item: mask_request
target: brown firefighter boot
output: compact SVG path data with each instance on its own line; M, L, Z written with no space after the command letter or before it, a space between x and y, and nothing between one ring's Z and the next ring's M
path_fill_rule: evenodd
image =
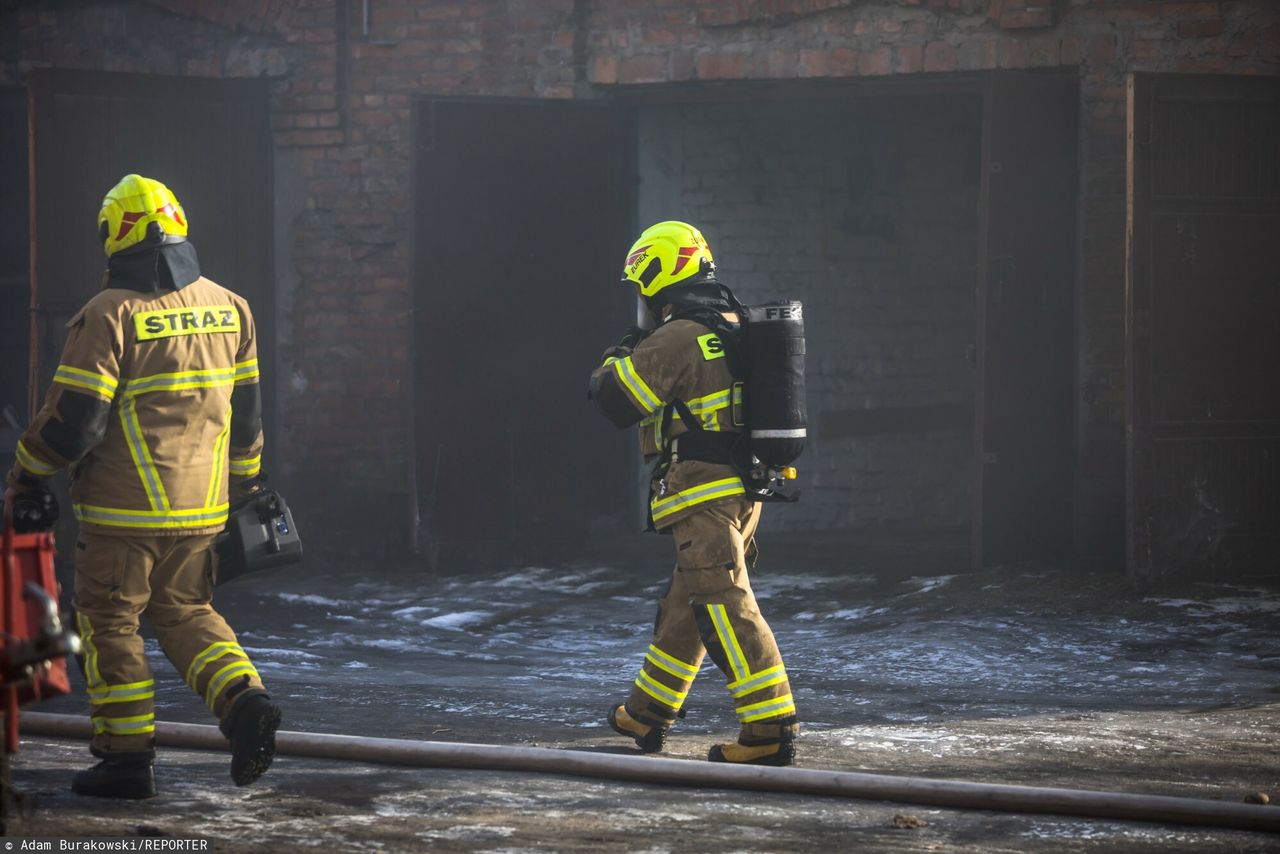
M656 753L663 749L669 727L643 723L631 715L623 703L610 709L608 721L612 729L619 734L631 737L643 753Z
M746 744L741 737L737 742L711 746L707 761L780 767L792 765L795 760L796 752L794 737L789 733L783 733L779 739L749 739Z
M245 786L255 781L267 771L273 761L275 750L275 735L282 718L282 710L272 703L265 691L248 692L236 702L226 720L221 723L220 728L231 744L232 757L230 770L232 778L237 786Z
M157 796L154 772L154 750L110 753L91 748L92 753L101 759L97 765L75 774L72 780L71 789L75 794L95 797L133 799L145 799Z

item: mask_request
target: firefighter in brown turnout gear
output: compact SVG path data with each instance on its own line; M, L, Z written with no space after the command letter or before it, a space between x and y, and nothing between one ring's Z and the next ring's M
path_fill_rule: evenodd
M282 712L269 700L258 673L230 627L210 605L216 569L211 545L227 521L229 496L253 490L259 477L263 439L253 316L245 299L201 276L182 207L162 182L130 174L108 192L99 215L99 233L109 260L104 286L69 323L69 335L45 403L18 443L16 464L7 479L18 516L56 518L57 509L44 482L62 468L73 465L72 497L81 532L75 547L75 600L93 728L91 751L102 761L75 776L71 787L77 794L129 798L154 797L154 683L139 632L139 617L146 614L168 659L218 718L232 749L231 775L237 786L251 783L269 768Z
M628 698L609 712L609 723L616 732L633 738L644 752L658 752L681 710L705 654L723 671L741 727L737 742L712 746L710 761L788 766L794 759L798 720L787 674L771 629L760 612L748 579L747 562L755 554L754 537L762 506L752 500L726 449L740 431L741 385L735 385L734 362L721 329L732 330L738 322L733 295L716 280L711 251L699 230L682 222L662 222L644 231L627 256L622 280L634 284L659 324L650 335L636 329L605 354L605 362L591 374L591 396L606 416L620 428L639 423L642 454L659 462L651 488L650 513L655 530L673 534L677 562L668 587L660 599L653 638Z

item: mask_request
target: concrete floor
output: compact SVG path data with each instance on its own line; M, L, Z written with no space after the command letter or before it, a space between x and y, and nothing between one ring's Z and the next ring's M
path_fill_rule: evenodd
M1280 798L1280 650L1275 643L1280 590L1201 583L1135 593L1120 577L1049 566L1023 566L973 576L955 551L831 542L808 550L780 538L766 549L752 581L783 649L806 730L800 744L802 766L980 781L1143 792L1238 801L1256 791ZM492 772L359 766L282 757L257 785L239 790L230 784L224 755L165 749L156 764L161 797L137 804L77 798L66 790L70 775L91 760L82 743L25 737L12 776L26 800L11 835L204 835L216 850L523 851L1263 851L1280 851L1276 835L1149 824L951 810L846 800L650 786ZM605 709L624 694L646 647L653 603L665 578L668 542L655 538L635 550L587 565L436 575L413 570L301 566L239 581L218 590L216 605L230 620L286 714L286 729L424 739L631 752L604 724ZM700 761L711 743L731 738L736 728L721 676L707 663L666 755ZM210 724L207 712L149 639L160 719ZM82 686L79 695L42 704L39 711L84 713ZM926 822L915 829L895 826L897 815Z

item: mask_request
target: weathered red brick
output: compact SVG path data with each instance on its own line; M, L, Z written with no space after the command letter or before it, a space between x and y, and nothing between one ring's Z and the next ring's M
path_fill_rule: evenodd
M1018 29L1051 27L1055 22L1052 10L1048 8L1028 9L1022 11L1006 12L1002 13L999 19L999 27L1006 29Z
M1169 18L1217 18L1222 14L1219 2L1178 2L1165 4L1160 8L1163 16Z
M341 143L343 139L343 134L341 130L322 129L307 129L303 130L280 131L275 134L276 143L283 147L333 145Z
M1034 67L1058 66L1060 59L1060 40L1053 37L1031 39L1028 43L1027 66Z
M1024 41L1014 38L1004 38L999 41L997 49L998 62L999 68L1010 69L1020 69L1026 67L1026 45Z
M1083 61L1085 48L1083 40L1079 37L1072 35L1062 37L1060 44L1060 64L1065 65L1078 65Z
M854 76L858 73L859 52L851 48L835 48L830 51L829 66L831 75L838 77Z
M924 61L924 70L931 72L946 72L956 70L958 65L955 48L946 42L936 41L927 44L925 48Z
M617 74L617 82L626 83L641 83L660 82L666 78L666 57L661 55L624 56L620 62Z
M1181 21L1178 25L1178 35L1183 38L1194 38L1213 37L1222 35L1224 31L1224 23L1220 20L1197 20L1195 21Z
M743 54L720 54L703 56L698 59L696 65L696 76L701 79L739 79L743 77L747 66L747 56Z
M920 44L911 44L895 46L893 70L898 73L915 73L921 71L924 65L924 46Z
M889 74L892 70L892 60L891 49L886 46L880 46L867 51L861 52L859 59L859 70L862 75L872 76Z
M957 49L957 60L959 70L965 71L986 70L994 69L997 64L997 52L995 39L968 39L962 40Z
M821 49L807 49L800 51L798 68L799 76L804 77L820 77L830 75L828 51Z
M1112 35L1099 35L1091 38L1089 43L1087 57L1089 65L1097 66L1110 64L1115 60L1117 51L1116 37Z
M669 66L670 79L676 81L684 81L693 79L696 72L696 58L693 50L678 50L671 52Z
M1260 36L1258 28L1250 27L1239 33L1229 44L1227 50L1227 56L1238 57L1246 56L1253 53L1259 44Z
M1176 66L1177 71L1183 73L1224 73L1232 69L1232 63L1226 57L1185 57L1178 60Z
M619 83L619 57L615 54L599 54L593 57L588 69L588 78L590 82L607 85Z
M675 31L665 28L645 29L641 37L642 43L647 44L660 44L667 45L677 43L679 39Z
M1142 60L1150 60L1159 58L1165 52L1164 42L1161 40L1151 39L1135 40L1132 45L1132 55L1135 59Z

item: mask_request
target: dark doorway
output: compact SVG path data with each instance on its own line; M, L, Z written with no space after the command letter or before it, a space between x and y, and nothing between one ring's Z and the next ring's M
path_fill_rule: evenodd
M1077 180L1078 77L1074 69L1066 72L997 72L988 76L985 95L977 289L978 313L976 453L978 464L973 532L974 568L1067 553L1072 541L1073 405L1073 298Z
M447 100L420 101L416 114L415 435L420 543L433 555L484 560L530 559L569 552L595 533L633 532L631 434L617 431L592 412L586 398L587 376L604 348L632 323L633 299L617 279L630 232L630 143L617 111L596 102Z
M27 129L27 94L20 90L0 90L0 463L7 471L12 462L12 452L27 414L30 285L28 244Z
M203 79L38 69L31 74L34 280L35 337L32 397L44 394L65 340L64 322L100 288L105 259L96 235L96 218L104 195L124 174L137 173L161 180L176 193L189 217L192 243L197 247L204 275L248 298L256 317L265 402L273 400L274 321L271 264L271 154L265 84L259 81ZM267 423L268 456L275 430Z
M1275 573L1275 551L1280 542L1280 389L1275 375L1280 356L1278 271L1280 267L1280 81L1275 79L1140 74L1131 79L1129 254L1127 317L1128 406L1127 511L1129 573L1141 578L1193 571L1204 579Z

